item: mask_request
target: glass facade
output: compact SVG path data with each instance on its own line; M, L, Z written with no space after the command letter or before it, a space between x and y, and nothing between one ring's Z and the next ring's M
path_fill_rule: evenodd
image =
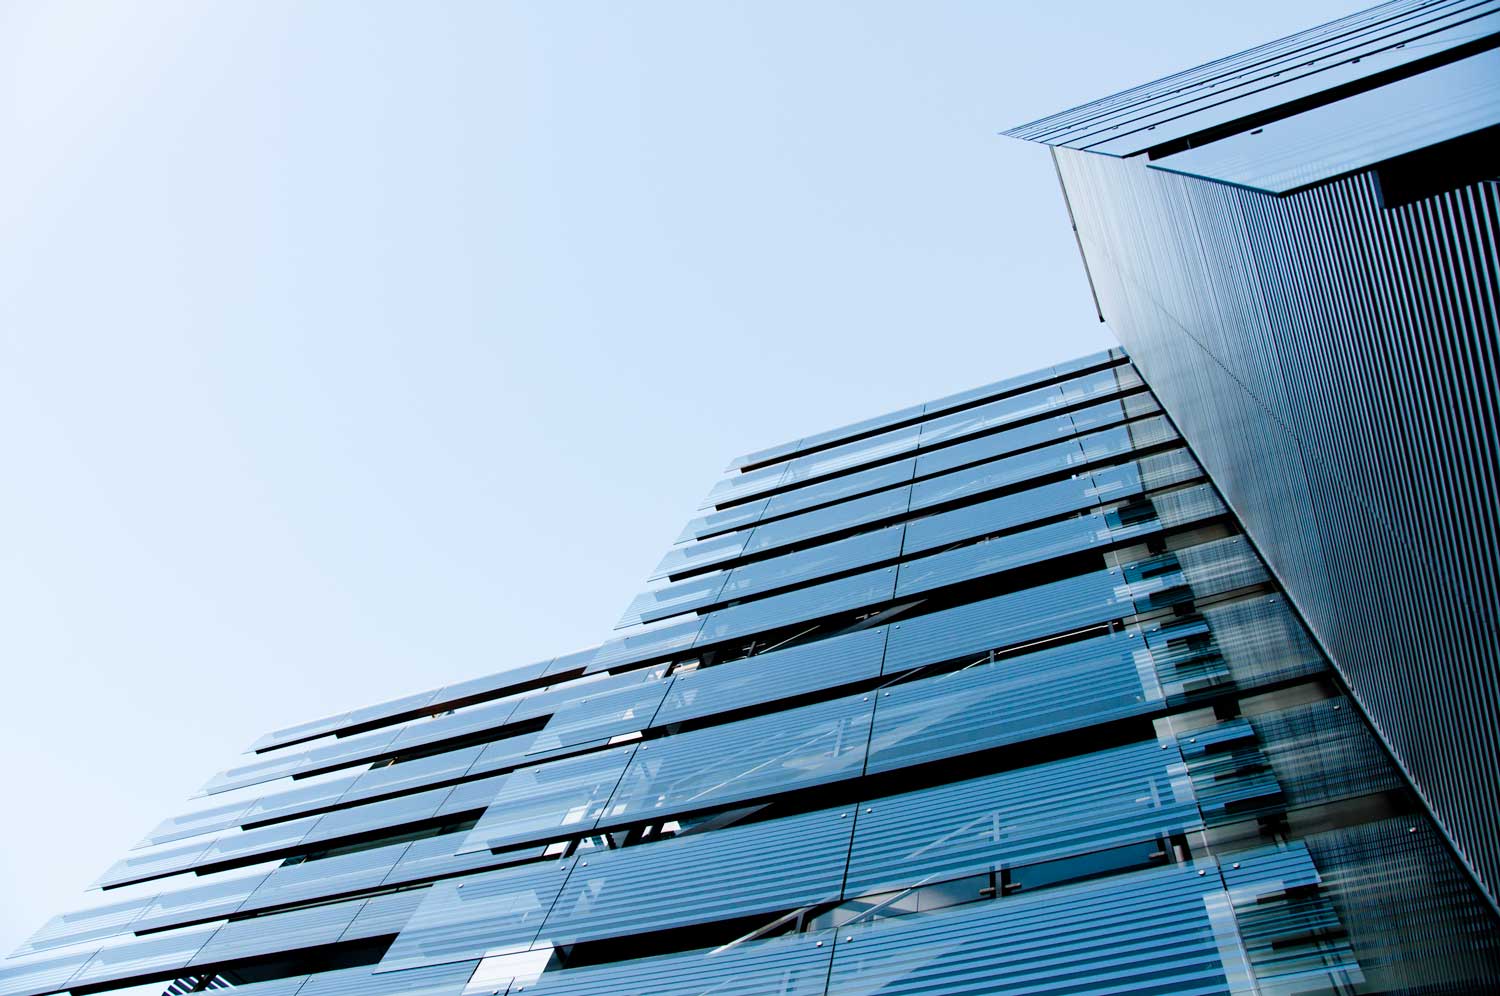
M269 734L102 876L94 903L52 919L0 967L0 994L101 993L148 984L170 992L233 989L252 994L705 994L1474 992L1500 986L1496 921L1199 464L1123 352L1115 350L736 460L611 638L594 648Z

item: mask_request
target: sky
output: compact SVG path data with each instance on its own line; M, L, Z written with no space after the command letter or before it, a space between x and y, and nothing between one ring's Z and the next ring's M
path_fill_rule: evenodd
M197 2L0 2L0 602L5 820L0 825L0 950L9 951L53 913L90 904L82 889L263 732L600 642L732 456L1106 347L1046 149L999 137L999 130L1350 12L1359 5L1311 0L1249 3L790 2Z

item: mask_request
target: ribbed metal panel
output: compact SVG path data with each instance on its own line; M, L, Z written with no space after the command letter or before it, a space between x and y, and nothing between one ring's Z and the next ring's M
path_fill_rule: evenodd
M1057 149L1057 158L1103 312L1267 558L1354 692L1493 899L1500 876L1500 731L1493 719L1500 711L1500 504L1494 500L1500 475L1500 246L1500 184L1477 183L1396 208L1384 209L1369 172L1281 198L1145 169L1135 163Z

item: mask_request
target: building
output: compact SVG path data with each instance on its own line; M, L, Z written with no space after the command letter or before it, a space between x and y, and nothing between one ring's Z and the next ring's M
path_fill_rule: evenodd
M1500 372L1500 3L1397 1L1018 128L1009 134L1051 145L1101 316L1121 339L1464 860L1494 904L1500 893L1500 510Z
M1389 112L1388 85L1415 102L1427 83L1489 57L1493 3L1400 2L1018 130L1055 151L1100 308L1130 349L1109 351L804 438L733 461L606 641L581 651L268 734L104 874L89 905L53 918L0 967L0 995L230 990L250 996L460 996L464 994L715 996L994 993L1463 993L1500 991L1500 925L1482 887L1494 817L1493 756L1453 757L1494 741L1493 506L1495 188L1469 167L1488 89L1452 105L1458 125L1369 116L1358 155L1325 122L1372 93ZM1276 162L1216 142L1280 141Z
M0 969L0 994L104 993L147 983L174 993L231 988L248 996L495 993L584 994L1303 992L1483 991L1500 984L1495 920L1136 369L1116 350L799 440L736 460L627 610L616 637L583 651L269 734L102 876L94 906L53 918Z

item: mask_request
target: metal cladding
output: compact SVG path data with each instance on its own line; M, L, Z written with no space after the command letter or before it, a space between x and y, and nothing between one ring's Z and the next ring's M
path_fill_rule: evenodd
M1466 89L1443 74L1476 71L1484 102L1500 97L1500 3L1401 1L1020 128L1010 133L1051 144L1099 309L1232 507L1490 900L1500 898L1500 472L1500 163L1493 106L1476 117L1463 110ZM1246 181L1245 174L1289 165L1313 168L1314 180L1285 187ZM1318 142L1258 145L1308 114L1320 121ZM1424 89L1429 103L1410 108L1386 91L1391 85ZM1182 158L1239 164L1240 173L1181 167ZM1455 133L1427 134L1435 120Z
M255 996L561 994L1162 993L1482 990L1500 985L1494 919L1132 364L1116 349L739 459L608 641L582 651L271 733L101 876L94 902L50 920L0 968L2 996L107 992L143 985L174 993L229 989Z

